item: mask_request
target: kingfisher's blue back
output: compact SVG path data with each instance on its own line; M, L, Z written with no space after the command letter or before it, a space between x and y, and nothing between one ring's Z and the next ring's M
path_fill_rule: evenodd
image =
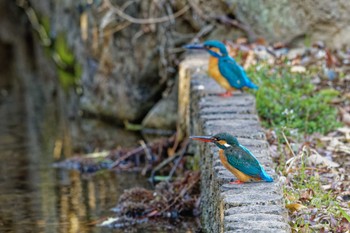
M268 182L272 182L273 180L266 172L263 168L260 163L256 158L248 149L243 146L239 144L237 145L232 145L232 147L228 148L226 148L224 153L226 157L229 164L245 174L252 177L256 177L266 181Z
M237 89L241 89L245 87L251 88L254 89L258 89L258 85L257 87L249 78L244 70L233 58L228 55L227 56L223 56L218 58L219 60L218 64L221 75L227 79L231 86Z

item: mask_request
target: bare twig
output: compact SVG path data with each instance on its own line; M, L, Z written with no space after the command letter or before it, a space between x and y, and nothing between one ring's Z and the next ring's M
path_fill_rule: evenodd
M250 41L254 41L256 39L256 35L251 29L249 26L241 23L236 20L230 19L229 17L225 16L217 16L213 18L215 19L221 22L221 23L225 23L240 29L244 31L247 35Z
M295 156L296 158L296 156L292 148L291 149L291 145L290 145L288 140L283 131L282 130L282 135L284 139L285 140L288 147L294 158Z
M167 12L169 16L169 20L170 20L172 24L175 24L175 21L174 14L170 5L171 4L166 4L166 5L165 7Z
M174 160L181 155L181 153L177 153L172 156L164 160L153 169L151 173L151 180L153 180L155 173L161 169L165 166L170 163Z
M29 5L27 1L17 1L17 5L23 9L27 15L28 19L31 24L32 28L37 32L40 38L40 42L41 42L43 46L50 46L52 42L50 38L43 25L41 24L40 24L38 16L34 9Z
M139 140L141 141L139 142L141 146L144 150L147 158L149 161L153 160L153 156L150 151L147 145L146 144L143 140Z
M117 6L113 6L110 1L111 0L105 0L106 3L108 7L114 11L117 15L126 20L132 23L137 24L150 24L161 23L169 21L182 15L189 10L190 7L187 5L181 9L170 16L165 16L157 18L149 18L145 19L135 18L127 14L123 11Z
M286 162L286 165L290 164L289 165L286 170L287 173L289 173L290 169L291 171L292 166L296 160L297 158L292 148L291 149L291 145L290 145L288 140L283 131L282 130L282 135L284 139L286 142L287 146L292 154L294 156Z
M180 157L174 166L173 168L173 170L175 166L175 170L176 169L182 157L183 157L187 150L188 146L188 141L185 141L180 151L176 153L172 156L164 160L153 169L151 173L151 180L153 180L156 172L158 171L173 161L179 157ZM170 179L175 171L172 170L169 174L169 179Z
M180 162L182 159L184 155L187 150L189 142L188 144L188 140L187 139L184 143L183 149L180 151L180 155L179 157L172 168L168 176L169 180L170 180L175 172L175 171L180 163Z
M198 181L199 180L199 174L197 174L198 177L195 179L194 179L192 183L190 183L183 188L172 202L172 203L167 206L166 208L161 211L161 213L163 213L170 209L173 206L177 203L179 199L183 197L189 190L191 190Z
M195 35L195 37L191 40L194 41L195 41L199 39L199 38L204 36L211 32L214 28L215 26L213 24L209 24L205 26Z
M200 17L204 20L208 20L210 18L205 14L204 14L198 3L198 1L190 0L188 2L191 7L198 15Z
M138 38L139 38L145 34L145 31L141 29L142 30L140 30L136 33L135 34L132 38L131 42L133 43L131 44L135 44Z
M127 7L136 2L135 0L130 0L126 2L120 7L121 10L124 11Z
M108 29L104 32L104 36L108 36L122 30L127 27L132 23L127 21L125 22L123 22L117 25L110 29Z
M119 158L114 162L110 165L110 169L111 169L119 165L121 162L134 155L141 152L141 151L145 149L142 146L138 147L124 155Z

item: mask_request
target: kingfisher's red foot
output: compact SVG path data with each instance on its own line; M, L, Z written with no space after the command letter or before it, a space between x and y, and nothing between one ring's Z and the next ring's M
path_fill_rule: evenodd
M232 92L228 91L227 92L220 94L219 95L219 96L224 97L229 97L233 96Z
M243 184L245 183L239 180L235 180L237 181L229 182L229 184Z

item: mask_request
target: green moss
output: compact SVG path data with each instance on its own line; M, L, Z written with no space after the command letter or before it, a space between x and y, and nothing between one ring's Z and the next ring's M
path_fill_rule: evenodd
M64 90L68 90L69 88L77 86L82 73L82 69L80 64L77 61L74 54L69 46L67 42L65 33L59 33L55 40L54 46L54 50L52 53L55 58L58 70L59 79L60 83Z
M55 50L60 58L62 62L63 62L68 65L74 65L75 59L73 52L72 52L67 43L66 37L64 33L61 33L57 35L55 42Z
M278 130L284 128L288 132L297 132L310 134L316 132L325 133L340 126L340 124L337 120L337 110L329 102L339 94L338 91L331 89L317 91L311 80L310 75L307 74L291 73L288 66L271 67L267 65L261 65L253 67L247 71L252 80L259 85L259 89L256 93L257 108L259 115L263 120L263 125L268 128L273 127Z
M66 90L73 86L75 86L76 82L76 77L70 72L65 71L64 69L58 68L58 75L60 84L64 90Z
M59 32L57 36L53 39L49 36L51 28L50 21L50 16L42 15L38 14L37 12L33 11L31 15L28 15L31 19L33 29L37 34L40 41L44 48L45 52L47 56L52 58L56 65L57 69L58 77L60 84L66 91L70 88L75 88L78 86L79 82L82 72L82 67L78 62L74 54L67 41L66 32Z

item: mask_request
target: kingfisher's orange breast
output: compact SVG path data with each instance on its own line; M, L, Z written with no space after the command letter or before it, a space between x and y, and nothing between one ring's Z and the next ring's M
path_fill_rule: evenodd
M208 72L211 77L215 80L217 81L217 83L227 90L230 91L236 90L229 84L229 83L226 78L223 77L220 72L218 65L218 58L211 56L210 55L209 61Z
M226 156L224 154L224 150L220 149L219 152L219 157L224 167L230 171L231 173L237 177L237 179L243 182L249 182L257 180L260 180L258 179L245 174L232 166L228 163Z

